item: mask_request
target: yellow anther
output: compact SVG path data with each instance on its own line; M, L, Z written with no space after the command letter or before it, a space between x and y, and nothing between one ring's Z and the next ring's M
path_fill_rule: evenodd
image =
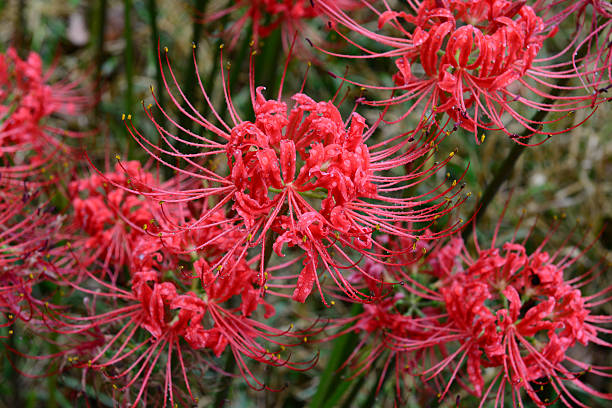
M131 120L132 118L131 114L128 114L127 117L128 120Z
M454 180L452 183L452 187L455 187L457 183L457 180Z
M118 161L119 160L121 159L120 156L120 155L117 154L115 157Z
M375 230L378 231L380 230L380 225L378 224L375 225Z
M247 236L247 241L251 241L253 237L251 233L250 232Z
M433 106L432 109L432 111L435 111L433 112L437 111L437 106Z
M307 343L308 340L307 337L304 337L303 341L305 342L303 343Z
M154 92L154 86L152 85L150 85L150 91L153 92Z
M290 324L290 329L293 329L294 327L294 325L292 324Z
M113 384L113 389L115 389L116 391L117 387L116 384Z
M453 152L450 152L449 154L449 158L452 158L455 154L454 150Z
M219 48L222 49L224 48L224 44L220 44Z
M223 265L218 265L216 269L219 271L221 271L223 267Z
M253 40L252 39L249 43L249 46L252 47L254 45L255 41Z
M151 103L147 105L147 109L149 109L149 111L152 107L152 104Z
M8 334L9 332L9 335L11 335L13 334L13 330L11 330L13 329L9 330Z
M30 273L29 276L30 279L33 279L34 277L32 273Z
M312 64L310 61L307 63L308 67L311 67L312 65Z
M467 193L467 197L469 197L473 194L470 192L469 192Z
M196 49L196 44L194 43L192 43L192 49Z
M269 288L268 285L265 285L264 288L266 290L270 289Z
M481 143L484 143L486 135L485 137L485 134L482 134L481 139Z
M69 242L67 242L66 245L68 248L71 248L71 243Z
M335 301L332 300L331 303L332 306L335 305Z
M148 226L147 224L144 224L143 227L144 230L147 230Z
M164 50L167 54L168 50L168 47L164 47Z
M423 247L422 252L424 255L427 253L427 249L425 248L424 249Z
M8 317L9 319L13 319L13 315L11 314L9 314Z
M127 115L123 114L122 115L122 121L126 120L125 119L125 116Z
M304 235L302 239L303 242L305 243L307 240L307 236Z
M160 231L158 234L158 237L162 238L162 234Z

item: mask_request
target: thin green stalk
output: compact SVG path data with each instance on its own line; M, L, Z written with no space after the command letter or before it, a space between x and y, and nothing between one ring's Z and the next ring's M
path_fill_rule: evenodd
M196 109L198 107L195 101L195 92L197 88L196 77L196 71L197 67L194 64L190 55L188 61L186 61L183 75L182 88L185 95L185 99L191 102ZM192 26L192 44L197 45L200 40L202 33L202 24L195 19ZM192 130L194 122L185 115L181 115L179 123L184 129ZM203 15L207 6L208 0L197 0L194 7L197 14ZM185 101L182 107L188 112L190 109ZM181 146L180 149L185 149L185 146Z
M342 377L339 375L338 370L354 350L358 343L358 338L354 333L350 333L343 336L339 337L333 341L333 347L330 353L325 370L320 377L320 381L316 392L309 404L309 407L314 408L321 407L327 401L329 396L337 390L343 381ZM361 311L362 305L355 303L350 310L350 315L355 316Z
M98 121L101 113L100 106L102 87L102 82L101 78L102 74L102 66L104 62L104 39L105 33L107 1L105 0L99 0L94 10L93 23L93 27L92 32L94 33L95 61L96 72L95 75L95 97L96 105L94 114ZM93 138L94 144L97 138Z
M158 45L160 40L160 36L157 21L157 9L156 0L147 0L147 6L149 18L149 23L151 35L151 49L154 56L157 56L158 52ZM163 91L164 87L160 63L155 63L156 71L156 87L157 91L156 98L160 107L164 107L165 94ZM155 113L156 120L163 128L165 124L165 118L158 109ZM161 135L159 135L160 140L157 142L161 142Z
M27 5L26 0L19 0L16 12L17 12L13 36L13 42L19 56L23 58L26 56L26 48L27 38L28 34L26 21L25 17L25 13Z
M263 47L257 61L255 75L260 79L256 82L258 86L265 86L267 90L266 95L269 98L276 98L276 96L280 82L279 69L284 68L284 62L281 58L283 51L280 29L276 29L265 39Z
M124 56L126 79L125 108L126 113L133 113L133 79L134 75L133 66L134 63L133 58L133 50L132 27L131 22L132 0L124 0L124 37L126 45L125 47Z

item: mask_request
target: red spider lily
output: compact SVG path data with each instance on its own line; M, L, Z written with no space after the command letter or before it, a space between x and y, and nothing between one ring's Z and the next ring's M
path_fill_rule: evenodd
M48 83L53 70L43 73L42 62L38 54L31 52L26 60L20 59L15 49L10 48L5 54L0 54L0 117L2 121L0 128L0 152L4 155L3 160L8 160L6 167L1 168L3 172L28 175L48 164L59 152L69 152L68 146L62 142L59 136L81 137L83 134L62 129L47 123L50 116L54 114L73 116L80 113L84 107L90 105L88 98L77 94L76 83L65 81ZM17 157L13 153L31 151L26 160Z
M234 274L225 279L217 280L209 284L203 279L201 287L192 282L191 290L185 290L178 274L175 281L167 279L160 271L156 253L148 253L145 260L131 266L131 290L125 290L112 283L108 283L88 273L91 282L100 287L95 290L67 281L70 286L94 299L90 303L103 307L101 311L87 316L69 316L62 312L55 313L53 317L57 333L71 334L103 332L106 340L82 366L102 371L110 379L121 384L120 390L127 390L139 383L133 405L146 398L149 385L156 373L155 367L163 367L164 399L174 406L176 389L172 361L174 352L190 400L195 401L190 388L187 369L189 362L203 363L214 368L213 363L201 359L205 349L218 357L229 347L243 376L251 388L269 388L258 380L246 364L245 358L275 366L286 366L295 370L307 370L316 362L316 358L310 361L296 363L280 357L280 351L300 343L309 331L278 330L249 318L259 305L264 305L266 318L275 312L260 296L261 292L256 287L256 273L244 258L238 261ZM193 266L195 272L208 262L205 257L198 259ZM229 300L235 296L240 297L240 306L228 306ZM271 343L280 350L270 352L262 342ZM292 344L282 338L297 339ZM189 353L190 359L184 358L185 353ZM208 256L215 256L213 251Z
M233 5L204 17L203 22L209 22L217 20L229 14L239 12L243 15L233 22L229 28L225 31L224 36L232 39L228 46L233 48L249 23L252 33L252 40L256 43L267 37L275 30L281 28L281 41L285 50L289 50L296 33L316 39L320 38L319 32L311 28L307 22L321 14L314 6L311 0L237 0ZM339 0L336 5L344 10L350 10L362 7L361 0Z
M36 205L39 195L36 191L30 191L25 183L16 186L11 184L11 180L3 180L0 189L0 312L8 319L0 323L0 327L10 325L19 320L27 323L31 329L36 329L44 318L48 306L45 299L37 298L33 292L34 286L50 279L45 272L48 268L52 241L61 223L61 217L51 215L45 203Z
M302 93L293 94L294 107L289 110L281 99L282 85L277 99L265 99L262 88L255 87L251 68L251 101L256 116L253 122L241 119L234 107L224 79L224 90L231 123L227 124L213 108L203 86L202 93L219 125L207 120L187 101L187 111L171 91L166 73L163 78L172 101L181 112L215 137L202 136L184 129L161 108L165 117L187 136L176 135L160 126L148 108L147 112L168 148L158 147L142 136L129 120L125 123L131 135L155 159L193 181L186 188L171 190L147 186L146 191L133 190L163 204L207 201L215 204L197 214L197 220L189 225L177 225L174 230L163 231L163 237L196 229L220 209L227 210L226 233L240 231L243 235L226 255L210 266L216 277L230 272L227 260L246 254L248 248L261 245L260 280L263 287L267 278L263 273L266 252L273 248L278 256L283 256L283 243L300 250L304 268L297 278L292 299L304 302L315 284L322 295L318 268L322 268L349 297L362 300L368 297L354 290L343 274L343 270L353 267L361 269L349 252L357 252L358 256L384 261L392 255L381 255L383 247L371 237L377 231L413 239L425 229L401 226L418 222L430 224L463 201L455 182L445 187L444 182L428 193L412 197L400 197L406 190L415 186L444 166L453 157L454 151L429 168L425 167L425 160L405 176L388 176L391 169L431 157L438 142L451 132L436 128L428 130L417 129L370 146L365 143L376 129L378 122L368 130L365 118L354 112L348 121L343 120L333 101L317 102ZM182 154L170 140L201 149L198 154ZM186 161L185 169L164 160L162 154ZM452 225L425 238L432 239L448 234L456 225ZM180 95L184 95L176 81L166 53L170 76ZM206 248L208 242L197 242L194 249ZM184 138L196 138L194 143Z
M117 163L114 172L107 172L101 176L97 174L71 182L69 186L69 195L74 211L73 229L84 233L85 237L81 239L73 239L71 245L81 254L88 254L86 259L81 257L80 261L85 267L97 260L103 260L101 268L106 269L112 264L115 271L132 261L132 253L139 239L148 232L156 233L158 229L157 223L151 221L158 210L158 206L152 207L151 203L125 191L126 189L154 183L154 176L142 169L139 162L133 161L125 163Z
M545 130L543 125L551 125L564 117L540 122L524 117L519 105L550 112L572 112L577 109L592 108L606 100L598 91L610 82L601 76L609 69L609 64L590 70L590 64L600 58L597 54L575 59L568 56L572 49L571 45L550 57L541 52L545 40L557 32L556 25L548 25L523 1L455 0L431 0L408 2L412 12L393 11L384 0L384 11L377 11L379 30L385 27L398 34L387 35L362 26L328 0L317 0L316 4L334 23L333 27L340 25L389 49L381 52L369 49L341 34L363 53L359 55L330 54L350 58L394 58L397 71L393 77L395 85L388 87L366 84L358 85L375 89L393 91L392 97L377 101L363 102L376 106L405 103L409 106L400 121L421 105L424 112L431 110L445 113L461 126L474 133L478 142L478 129L501 129L523 145L517 135L509 131L509 119L513 119L533 133L551 135L571 130ZM572 66L576 63L589 68L584 72L578 72ZM581 82L578 86L565 83L574 77Z
M535 1L534 9L544 14L548 13L547 25L556 25L575 16L576 32L572 35L573 41L576 45L572 57L573 68L577 71L582 71L585 78L582 83L594 83L601 82L603 86L594 91L594 95L605 93L609 90L612 82L612 6L609 2L598 0L584 0L574 1L559 0L555 1ZM607 79L603 78L607 75Z
M447 318L445 325L446 336L435 339L445 350L439 362L423 370L422 375L426 380L439 376L447 368L453 372L439 396L443 399L453 382L468 378L470 386L463 386L481 399L480 406L484 406L491 397L495 399L494 406L504 406L505 391L509 388L513 406L524 406L522 389L537 406L547 406L558 400L567 406L587 406L575 397L567 384L604 399L612 399L612 395L600 392L585 384L580 378L588 372L606 377L612 376L612 367L590 366L571 357L566 352L578 343L585 345L592 343L607 347L612 345L598 336L610 332L599 325L612 323L611 317L595 315L591 309L610 300L611 286L589 296L582 295L580 288L594 280L596 267L576 278L568 279L564 272L578 259L570 254L561 257L560 250L552 255L543 250L546 240L531 254L526 253L525 242L519 243L513 239L496 248L497 230L490 248L482 250L476 241L477 256L472 258L458 237L444 255L431 254L436 260L433 268L442 279L439 295L446 308ZM486 385L483 374L485 368L496 368L496 375ZM548 387L558 395L553 402L541 394ZM446 351L453 343L458 345L452 353ZM457 259L450 262L454 253Z

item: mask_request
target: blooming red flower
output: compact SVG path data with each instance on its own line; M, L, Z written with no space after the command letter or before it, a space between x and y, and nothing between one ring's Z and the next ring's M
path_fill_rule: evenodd
M536 122L523 116L518 105L551 112L569 112L583 108L591 108L606 100L598 91L610 83L601 75L609 69L609 64L599 66L595 71L584 74L573 71L571 58L562 59L572 50L571 46L552 57L541 55L544 41L555 34L557 29L555 24L546 24L525 1L454 0L430 0L410 2L411 12L391 10L385 1L383 11L378 11L378 29L388 28L396 34L389 35L365 28L328 0L317 0L315 4L338 26L344 26L354 33L372 40L390 49L382 52L368 49L353 42L363 54L351 55L329 54L352 58L394 58L397 71L393 77L396 86L384 87L372 84L358 84L365 87L393 90L393 97L381 100L363 102L377 106L405 103L409 106L401 120L421 105L424 112L431 110L448 114L457 124L474 133L478 142L478 129L500 129L516 138L508 129L510 117L534 133L551 135L569 130L553 131L542 127L561 119ZM587 68L598 56L580 58L577 62ZM577 77L582 83L578 86L555 83ZM569 90L568 96L561 93Z
M371 237L376 231L414 239L422 230L404 226L416 222L431 223L463 201L458 189L445 200L441 199L456 187L456 182L448 186L440 185L429 193L415 197L398 197L405 190L417 184L445 165L453 157L454 151L430 168L418 167L405 176L388 176L390 170L429 156L431 150L447 133L439 129L424 131L418 129L374 145L365 143L377 128L378 122L368 129L364 118L355 112L345 123L333 101L317 102L302 93L293 94L294 105L290 110L280 98L267 100L261 88L255 88L251 71L251 100L255 115L253 122L241 119L225 89L231 125L226 123L217 112L212 111L219 124L214 124L190 106L190 111L182 109L166 83L172 99L182 113L216 136L215 139L197 135L198 143L191 142L160 127L148 111L168 149L156 148L126 121L127 128L136 140L157 160L177 171L184 178L190 178L192 183L175 191L148 186L142 195L170 203L210 200L216 204L197 214L198 220L191 225L178 225L172 234L195 228L220 209L227 209L227 232L240 231L243 235L226 255L210 266L217 276L230 272L226 261L237 254L245 254L248 248L261 245L260 268L261 287L269 277L264 275L265 252L273 248L278 256L284 256L283 245L299 248L304 267L295 284L293 299L303 302L311 292L315 283L321 293L319 267L328 272L332 279L349 297L362 300L367 297L353 289L343 273L350 265L362 270L348 252L356 251L363 257L384 261L390 257L379 250L382 246ZM202 149L202 153L183 155L169 143L170 138ZM182 159L189 165L184 169L163 160L160 152ZM426 237L430 239L447 234L454 226L449 227ZM203 248L207 243L195 243L195 248ZM198 157L208 159L203 163L196 161ZM212 162L224 165L211 168ZM196 135L183 129L188 136ZM202 86L204 98L209 100Z
M268 388L247 368L246 358L274 366L286 366L295 370L307 370L317 361L293 362L281 357L281 351L300 342L310 331L280 330L250 318L260 304L264 307L266 319L274 313L274 308L265 302L257 285L256 271L251 268L252 263L243 258L236 259L232 274L225 279L211 280L206 274L206 265L224 254L224 245L233 244L227 240L216 241L220 245L207 247L193 264L193 273L202 277L200 286L190 275L165 270L162 266L164 258L181 256L172 252L174 248L161 243L156 235L143 234L137 239L132 252L134 259L130 264L130 289L123 289L116 283L100 279L86 271L90 283L86 286L67 280L68 284L88 298L93 307L88 316L76 316L57 311L53 317L56 332L71 335L104 336L105 341L90 352L90 357L78 360L77 366L101 371L115 384L115 389L126 390L136 387L138 391L128 397L134 405L141 401L145 401L150 382L161 373L154 369L161 366L164 388L164 400L174 406L174 400L195 399L190 388L188 367L195 365L214 366L206 352L218 357L229 347L242 375L252 388ZM179 375L186 384L182 391L174 382L173 355L178 363ZM209 227L217 230L208 234L217 237L223 228L211 220ZM264 343L272 343L277 350L269 351ZM238 297L239 305L231 305L230 299ZM184 289L186 284L191 284L190 289ZM89 288L93 283L97 289Z
M40 192L31 188L24 182L16 185L14 180L3 178L0 182L0 314L4 315L0 323L0 327L10 326L18 320L23 322L35 333L46 329L44 322L49 309L56 307L49 303L49 298L36 294L34 288L42 282L56 282L49 272L50 264L56 251L52 248L62 222L62 217L52 214L49 207L40 201Z
M150 233L156 233L159 228L156 222L151 221L159 210L148 201L126 191L135 188L154 183L154 176L140 167L140 162L133 161L125 163L117 163L114 172L107 172L102 175L94 174L89 177L72 181L69 185L68 192L74 211L73 229L84 234L80 238L78 232L71 236L71 243L80 256L80 261L84 267L100 260L102 268L106 269L112 264L115 270L133 261L132 256L133 250L141 236Z
M2 172L28 175L48 164L60 150L64 154L70 150L59 136L81 137L81 133L73 132L53 126L47 119L53 114L76 115L90 104L87 98L77 92L77 83L68 81L49 83L49 77L54 73L52 69L44 73L40 56L32 51L26 60L21 59L14 48L9 48L6 53L0 55L0 117L3 121L0 125L0 153L4 154ZM15 155L16 152L30 152L28 155Z
M318 31L311 28L306 22L320 15L320 11L314 7L310 0L237 0L233 5L204 17L203 22L211 22L238 11L242 13L241 17L232 22L230 27L225 31L224 36L232 39L229 45L232 49L244 32L249 23L252 34L252 40L256 43L267 37L276 29L280 29L283 48L288 51L297 32L302 36L319 39L320 35ZM360 0L338 0L337 4L341 9L348 10L364 7Z
M593 367L571 357L567 352L578 343L585 345L592 343L607 347L612 345L598 336L609 331L599 325L612 323L611 317L594 315L592 308L609 300L610 286L589 297L582 294L580 288L594 279L595 268L576 278L568 279L566 271L577 259L569 256L561 257L559 251L551 255L543 250L543 244L529 255L524 245L511 240L498 249L494 239L490 249L477 249L477 256L472 258L464 247L459 254L457 245L462 241L458 238L445 256L430 255L436 260L434 268L441 271L442 284L439 290L448 315L446 328L452 335L444 345L446 349L453 343L457 344L456 351L442 354L440 361L422 372L426 379L438 376L446 367L454 371L440 395L442 399L452 383L465 374L469 380L468 390L481 398L481 407L494 397L494 406L504 406L506 388L511 391L513 406L524 406L522 391L538 406L548 406L553 402L542 394L546 386L557 395L555 399L568 406L585 406L573 395L569 385L604 399L612 399L612 395L600 392L585 384L580 378L587 372L609 377L612 367ZM496 375L487 384L482 372L488 368L496 368ZM448 253L457 255L454 262L449 262Z

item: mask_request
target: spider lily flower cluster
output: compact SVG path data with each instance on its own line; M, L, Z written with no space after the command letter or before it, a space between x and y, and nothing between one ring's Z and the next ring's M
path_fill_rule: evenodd
M403 280L398 290L381 302L364 306L364 311L355 316L335 319L330 326L343 329L329 337L334 338L349 332L362 333L360 342L345 364L353 370L353 378L374 367L381 367L377 393L387 374L395 381L396 401L403 401L405 389L414 386L417 377L440 401L447 396L452 385L456 384L480 400L479 406L504 406L509 393L512 406L525 406L527 399L542 408L558 401L567 406L588 406L580 401L577 392L583 392L611 401L612 395L595 389L584 382L586 375L611 376L612 367L591 365L581 361L568 352L573 346L595 344L602 347L612 347L606 339L612 320L611 316L594 314L593 308L610 301L611 286L587 296L582 289L602 273L600 263L576 277L567 273L585 252L579 249L562 256L560 249L551 254L544 249L549 236L530 253L526 248L528 237L520 243L513 239L498 245L496 232L489 248L481 248L475 238L476 255L472 255L460 237L454 237L431 251L420 268L425 279L415 279L414 274L400 268L395 270L378 267L378 275ZM373 290L377 290L372 281L365 281Z
M323 37L318 30L314 29L307 23L321 16L321 11L313 6L311 0L238 0L228 7L204 16L201 22L206 23L217 21L226 16L241 13L240 17L230 23L228 28L224 30L223 36L229 40L230 49L235 46L245 31L250 30L252 34L250 40L256 43L269 37L276 30L280 30L282 46L286 51L290 48L296 33L300 33L305 38L311 38L319 40ZM344 10L354 10L364 7L361 0L338 0L337 5Z
M545 15L552 7L551 2L538 2L535 9L524 1L508 1L468 0L446 1L430 0L410 2L407 11L392 9L385 1L382 9L375 9L378 20L377 30L368 29L353 19L333 1L319 0L315 2L330 19L330 26L335 30L345 27L349 33L338 32L357 48L360 54L329 54L353 59L394 58L396 71L393 75L394 86L359 82L359 86L392 91L392 97L363 102L383 107L392 104L408 105L400 121L420 107L425 112L434 108L449 115L460 126L472 132L479 142L479 130L502 130L513 137L517 143L528 143L526 139L534 134L553 135L568 131L574 127L560 129L554 125L566 115L545 121L525 116L523 106L541 111L565 113L581 109L592 109L608 99L601 94L609 82L609 45L604 43L609 35L609 22L595 27L581 43L576 39L561 50L544 50L545 46L557 33L559 24L572 13L583 12L588 2L583 2L546 21L535 10ZM362 46L360 36L385 49L380 51ZM513 121L528 131L520 138L512 129ZM609 10L595 2L597 11L603 16L609 16ZM602 47L590 47L601 42ZM568 84L574 78L578 84ZM577 66L588 68L580 71Z
M70 153L70 148L62 140L61 136L80 137L82 133L70 131L56 126L48 119L55 114L61 114L67 117L77 116L89 103L89 99L77 91L77 83L67 81L49 84L48 80L53 74L53 69L43 73L42 61L38 54L31 52L26 59L21 59L14 48L9 48L6 53L0 54L0 152L3 156L1 171L5 174L17 174L21 177L26 177L42 167L52 165L61 150L65 155Z
M443 150L464 128L483 143L482 131L501 130L525 146L534 133L551 135L582 125L605 100L610 83L610 7L599 1L423 0L397 4L383 0L301 1L241 1L203 17L203 24L223 18L234 40L216 51L221 68L216 94L195 69L199 99L189 99L167 48L158 49L160 80L171 104L163 107L151 86L152 104L142 106L152 133L126 113L121 117L127 133L148 161L87 155L83 164L56 184L49 182L47 166L74 157L62 134L87 138L87 133L61 131L52 120L77 114L88 105L73 83L51 84L36 53L22 61L13 48L0 56L0 309L0 335L14 360L48 362L43 370L80 373L84 393L95 383L121 406L185 406L214 401L218 377L241 377L251 389L277 391L283 388L270 379L270 370L308 371L319 363L318 347L346 335L357 340L338 370L350 369L350 379L377 373L373 394L393 389L397 406L408 400L423 406L440 402L456 391L479 406L566 405L588 406L577 392L612 401L612 395L592 385L591 378L612 376L612 368L581 360L572 349L577 346L609 348L610 316L601 314L601 306L609 302L612 286L590 294L587 289L600 277L604 262L576 275L575 266L589 249L571 251L555 241L556 228L535 247L518 226L513 237L502 242L495 227L489 247L466 243L458 235L464 221L456 214L470 196L463 183L468 167L450 176L458 150ZM388 60L390 86L367 81L333 74L335 81L325 98L293 54L311 55L297 45L299 33L326 57L350 58L350 62ZM274 33L280 35L287 55L276 93L256 81L259 40ZM252 25L253 40L240 48L251 52L243 89L230 82L241 77L225 68L223 57L235 47L245 26ZM47 355L18 342L14 332L24 330L50 346ZM563 25L575 22L575 35L556 52ZM327 41L336 36L351 46L332 52ZM311 304L329 319L304 316ZM573 124L567 112L589 110ZM333 33L324 32L310 22L317 19ZM379 99L367 96L382 90L392 93ZM193 64L197 65L198 47L193 44ZM337 314L354 304L352 315ZM18 372L28 365L10 361ZM351 85L363 87L354 99ZM515 134L517 125L524 130L522 138Z

